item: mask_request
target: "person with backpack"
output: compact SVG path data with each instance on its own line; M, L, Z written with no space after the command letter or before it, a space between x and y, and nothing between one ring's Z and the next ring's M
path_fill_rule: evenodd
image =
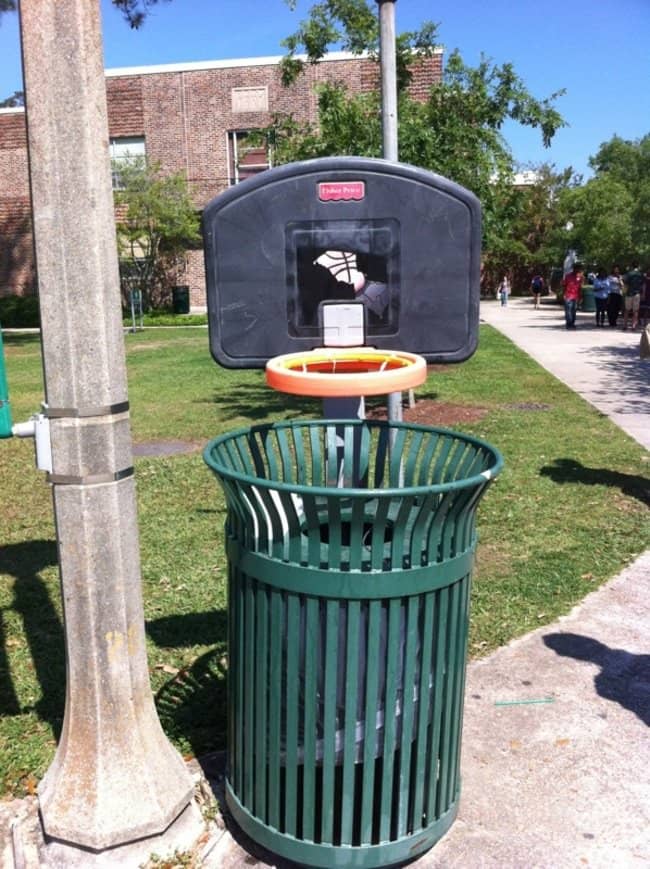
M624 276L623 280L627 289L624 302L624 319L623 330L627 330L629 314L632 313L632 332L636 329L638 322L640 306L641 294L644 284L644 277L639 267L639 263L634 263L632 269Z
M542 292L543 293L545 285L544 279L541 275L537 274L531 279L531 290L534 300L534 309L538 309Z

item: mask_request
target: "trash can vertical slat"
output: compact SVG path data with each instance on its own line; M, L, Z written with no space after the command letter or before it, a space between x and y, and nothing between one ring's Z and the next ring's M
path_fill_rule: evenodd
M236 566L231 564L229 570L229 676L228 680L229 722L228 738L230 746L229 756L230 762L230 773L239 792L243 791L242 773L244 766L244 748L240 730L236 725L244 719L244 664L246 660L245 637L245 623L241 590L243 583Z
M244 745L243 774L243 792L246 805L254 805L254 724L253 720L254 708L255 667L256 663L254 639L255 619L255 595L253 589L254 580L245 577L244 582L245 595L244 604L245 609L244 624L245 647L244 668L244 682L243 739Z
M389 511L391 506L391 500L387 499L382 499L376 506L372 518L371 541L371 569L379 571L383 568L385 553L385 542Z
M409 529L409 520L414 512L415 498L412 496L405 496L399 500L396 514L392 520L390 530L390 562L392 567L402 568L404 564L404 557L408 549L405 543L405 538Z
M335 797L334 790L336 743L337 690L339 631L339 605L337 601L328 600L325 606L325 645L323 691L322 768L322 816L321 841L333 842Z
M274 589L271 594L270 610L269 683L269 763L268 786L268 824L278 830L280 826L281 781L280 772L282 709L279 703L273 703L273 698L281 696L282 690L282 674L283 668L282 639L286 632L283 615L283 603L281 593Z
M435 617L435 625L434 636L436 640L434 663L434 694L432 702L433 714L430 728L431 732L431 740L429 752L432 764L432 773L430 777L427 802L427 816L430 821L438 817L437 804L438 781L441 773L441 738L443 707L442 701L443 697L444 677L446 660L445 651L447 644L448 604L449 590L447 586L437 593L438 598Z
M399 753L398 780L397 837L404 837L408 830L407 820L411 787L411 755L414 732L414 691L418 637L419 597L410 596L406 606L406 641L401 710L401 736Z
M355 499L352 504L349 533L350 534L349 555L349 571L361 570L363 559L363 540L365 528L365 507L364 502L360 499Z
M268 649L268 592L261 587L256 594L255 679L254 706L251 710L251 716L255 732L254 754L255 758L255 811L261 817L267 818L267 796L266 792L268 771L267 747L268 743L268 666L269 662Z
M376 719L379 673L380 621L383 609L379 601L372 600L368 606L368 620L366 654L366 676L364 714L363 767L361 787L361 811L360 844L370 844L372 840L372 833L375 787L375 764L377 733L371 722Z
M312 486L317 487L325 484L324 469L324 459L322 451L322 432L312 425L308 427L311 461L311 480Z
M402 610L402 603L400 599L390 599L388 606L388 615L385 672L385 683L383 707L384 738L382 756L383 761L382 768L380 819L379 841L386 841L390 838L393 812L393 788L396 741L396 721L394 713L398 696L398 684L402 671L400 634Z
M314 841L315 831L316 784L315 780L316 766L316 720L317 698L317 652L319 644L319 609L317 600L308 596L305 606L305 615L306 621L304 643L304 722L303 739L304 755L302 767L303 775L303 789L302 810L303 824L302 837L309 841Z
M440 438L440 448L436 456L435 464L432 468L430 478L428 482L431 484L435 481L444 482L443 470L447 462L450 453L455 444L455 440L446 434Z
M457 617L459 592L457 582L449 590L449 612L448 616L449 630L447 636L447 641L445 658L447 662L445 670L442 705L444 710L441 731L440 760L440 771L436 804L436 816L440 816L448 810L447 793L449 776L451 743L452 739L451 728L451 717L456 658L456 644L458 629Z
M327 542L328 568L337 570L341 569L342 553L343 532L340 500L337 500L328 512L327 525L322 525L322 532L327 534Z
M430 478L433 459L437 449L440 449L441 440L441 436L437 434L426 439L424 447L421 461L417 478L414 482L414 485L421 486L425 486L431 482Z
M404 487L409 487L415 485L416 472L420 456L420 452L424 439L424 433L421 431L417 431L412 434L407 453L402 462L404 482Z
M425 776L431 764L431 758L427 754L427 739L431 694L430 690L431 666L431 651L433 647L433 633L435 598L435 592L429 592L424 596L423 607L423 618L422 641L418 687L418 715L415 745L415 766L417 770L425 770ZM412 829L416 830L424 825L423 819L425 787L414 788L413 808L411 821Z
M292 428L290 429L296 464L296 483L303 485L308 483L307 474L308 467L304 448L303 433L301 429Z
M332 425L327 425L325 432L326 440L326 485L329 487L336 487L339 480L339 455L341 451L339 441L339 436L337 432L337 427Z
M299 703L298 688L301 633L300 616L300 600L296 594L287 594L286 661L286 703L285 707L286 723L285 768L285 805L284 828L287 835L295 837L297 833L298 789L298 761Z
M341 828L340 843L344 845L352 845L354 815L355 811L355 768L356 728L359 692L359 654L361 619L361 603L357 600L351 600L347 607L345 678L345 698L343 747L341 813Z
M456 749L451 774L452 790L449 796L450 801L454 800L460 789L460 742L462 733L463 717L463 704L465 685L465 669L461 668L457 675L456 692L453 715L456 723ZM459 610L460 626L458 646L458 656L464 655L469 633L469 606L470 584L469 580L462 584L461 591L462 598Z

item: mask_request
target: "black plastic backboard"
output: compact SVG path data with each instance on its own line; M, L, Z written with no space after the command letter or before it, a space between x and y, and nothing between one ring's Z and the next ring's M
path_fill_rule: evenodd
M480 288L480 204L472 193L445 178L412 166L368 158L342 157L307 161L274 168L227 190L209 203L203 214L203 228L211 352L218 363L230 368L263 367L272 356L322 347L322 305L336 300L362 302L365 307L365 344L384 349L405 350L423 355L430 362L460 362L476 350Z

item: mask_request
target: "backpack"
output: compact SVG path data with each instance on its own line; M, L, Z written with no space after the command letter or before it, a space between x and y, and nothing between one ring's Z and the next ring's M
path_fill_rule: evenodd
M537 276L535 277L534 277L532 281L532 285L533 289L538 290L538 291L542 289L543 285L543 281L541 277Z

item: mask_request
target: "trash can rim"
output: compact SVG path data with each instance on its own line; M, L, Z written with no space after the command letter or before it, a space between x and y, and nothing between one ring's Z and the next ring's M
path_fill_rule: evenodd
M203 450L204 461L215 473L225 478L271 490L331 497L339 494L347 498L362 497L366 499L370 496L379 498L436 493L444 493L474 486L495 479L501 471L504 463L502 453L485 440L448 428L396 421L336 419L316 419L284 421L247 426L218 436L210 440ZM218 463L213 458L212 451L218 444L254 432L317 426L323 428L337 425L368 426L375 428L388 428L444 434L486 449L494 456L494 462L491 467L473 476L442 483L433 483L406 487L398 486L375 488L324 486L313 486L300 483L291 483L250 475Z

